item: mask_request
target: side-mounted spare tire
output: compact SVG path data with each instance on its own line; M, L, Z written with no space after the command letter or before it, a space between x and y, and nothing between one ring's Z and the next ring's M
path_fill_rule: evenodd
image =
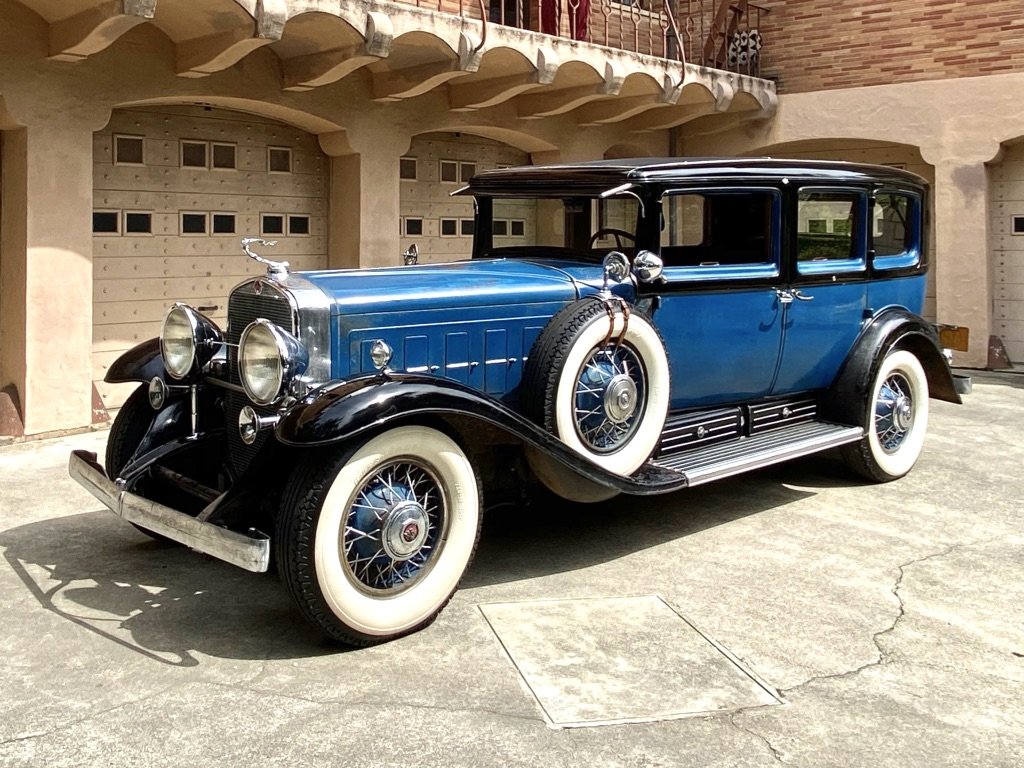
M521 403L525 414L580 454L609 471L628 477L656 450L664 426L670 399L670 372L663 339L648 318L616 299L587 298L564 307L545 327L531 349L521 387Z

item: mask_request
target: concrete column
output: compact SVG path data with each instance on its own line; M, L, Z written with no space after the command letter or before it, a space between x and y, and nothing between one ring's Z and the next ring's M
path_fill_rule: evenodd
M937 322L970 327L970 351L955 353L955 365L983 368L987 365L989 336L991 332L991 280L989 272L988 239L989 224L987 163L997 151L984 150L982 156L966 154L962 146L955 152L945 152L922 148L922 155L935 169L933 219L935 223L933 249L936 286L936 318Z
M25 435L88 426L92 420L92 202L93 180L92 145L97 119L87 120L78 115L53 115L37 121L23 121L24 126L3 132L2 220L0 230L0 389L13 384L20 402Z
M397 266L401 264L399 159L410 149L411 136L368 127L363 129L352 129L320 137L321 146L331 158L330 228L328 250L328 264L333 268Z

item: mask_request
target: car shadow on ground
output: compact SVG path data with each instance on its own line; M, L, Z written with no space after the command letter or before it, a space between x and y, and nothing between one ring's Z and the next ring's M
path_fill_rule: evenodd
M96 511L37 522L0 532L0 547L9 566L41 606L77 626L158 662L182 667L197 666L202 655L231 659L290 659L344 652L302 621L279 581L271 575L254 575L178 546L155 542L107 512ZM552 498L487 510L476 560L462 582L465 587L484 587L594 566L749 516L763 513L813 494L815 485L857 484L834 460L815 458L664 496L620 497L598 504L572 504Z

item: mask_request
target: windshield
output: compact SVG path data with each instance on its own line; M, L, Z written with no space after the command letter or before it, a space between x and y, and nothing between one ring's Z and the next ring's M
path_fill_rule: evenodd
M533 256L542 248L553 256L602 256L611 250L620 250L630 255L634 254L640 205L636 198L627 196L605 198L574 196L561 198L486 198L480 201L477 234L480 241L477 255L492 257L514 257L528 250Z

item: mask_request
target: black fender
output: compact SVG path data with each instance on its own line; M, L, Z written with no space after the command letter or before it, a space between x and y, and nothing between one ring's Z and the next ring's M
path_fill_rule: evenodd
M367 375L347 380L316 390L286 413L275 427L276 438L284 444L297 447L323 446L341 443L394 424L422 419L457 417L495 428L525 447L532 447L593 483L628 494L643 495L671 492L686 487L685 475L647 463L629 478L611 473L568 448L565 444L501 402L477 390L451 380L418 374L389 373L384 375Z
M943 353L936 328L921 317L902 308L892 308L876 314L864 327L822 403L823 416L828 420L851 425L866 427L864 403L879 366L886 355L893 350L904 349L913 353L921 363L927 377L930 398L958 404L962 402L956 390L952 374Z
M108 383L120 383L136 381L141 382L149 382L155 377L167 380L159 338L154 338L143 342L128 350L118 357L105 373L104 380Z

